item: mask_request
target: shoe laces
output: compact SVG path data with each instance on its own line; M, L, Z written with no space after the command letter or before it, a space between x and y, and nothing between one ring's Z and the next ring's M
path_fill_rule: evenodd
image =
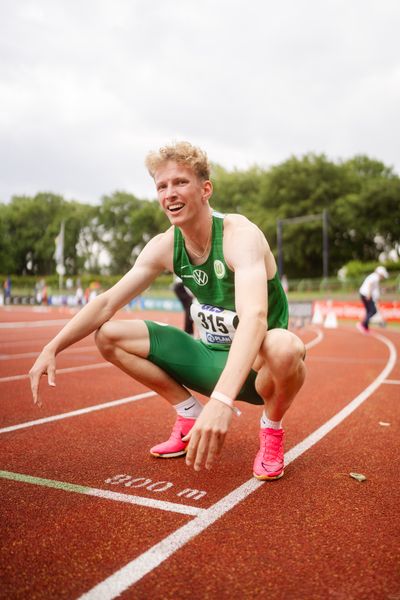
M275 461L279 456L282 452L283 438L283 432L278 430L266 429L262 431L263 442L262 443L263 461Z
M179 420L177 420L174 425L171 434L170 439L181 440L181 436L182 430L181 424Z

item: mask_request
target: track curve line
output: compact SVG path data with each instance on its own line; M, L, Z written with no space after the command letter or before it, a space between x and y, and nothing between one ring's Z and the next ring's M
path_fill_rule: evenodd
M201 533L245 498L266 483L252 478L240 486L192 520L168 536L81 596L79 600L112 600L129 588L158 566L188 542ZM333 417L285 454L286 466L307 451L360 406L385 380L393 368L396 362L397 354L395 347L389 339L377 333L375 337L385 344L389 350L389 358L383 370L369 386Z
M306 349L308 350L320 343L324 338L324 332L320 329L312 329L310 330L316 333L317 333L316 337L312 340L305 344Z
M65 413L61 413L47 417L5 427L0 429L0 434L39 425L72 417L78 416L99 410L101 410L118 406L150 397L156 396L156 392L151 391L143 393L96 405L90 406Z
M112 367L113 365L108 362L97 362L99 363L94 363L80 366L57 369L56 373L57 375L61 374L72 373L94 369ZM10 376L0 378L0 383L2 383L27 379L29 378L29 374L22 374L18 375Z
M39 356L39 351L34 352L30 352L15 354L0 354L0 361L14 360L21 359L31 358L35 358ZM92 345L90 346L80 346L69 348L63 350L63 354L80 353L87 351L97 350L97 346Z
M64 325L71 319L60 319L52 320L35 321L0 322L0 329L20 329L44 327L52 327Z

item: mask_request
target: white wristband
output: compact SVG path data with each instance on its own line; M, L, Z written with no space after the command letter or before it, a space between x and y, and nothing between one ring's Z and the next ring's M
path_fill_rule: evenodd
M217 391L213 391L212 395L211 393L211 398L215 399L221 402L230 407L233 412L238 416L242 415L241 414L241 411L233 405L233 400L226 395L222 393Z

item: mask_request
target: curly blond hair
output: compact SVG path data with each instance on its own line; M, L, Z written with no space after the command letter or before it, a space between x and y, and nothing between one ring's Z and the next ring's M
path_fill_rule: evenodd
M179 141L162 147L157 151L150 152L146 157L145 164L150 174L153 178L157 169L164 163L168 161L173 161L191 168L201 180L210 180L210 166L207 155L204 151L186 141Z

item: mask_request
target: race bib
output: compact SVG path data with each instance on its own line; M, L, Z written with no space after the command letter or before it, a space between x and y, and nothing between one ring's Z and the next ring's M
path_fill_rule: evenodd
M209 345L217 345L221 344L228 345L232 343L239 320L236 312L207 304L200 304L194 301L191 306L191 316L197 327L202 341Z

